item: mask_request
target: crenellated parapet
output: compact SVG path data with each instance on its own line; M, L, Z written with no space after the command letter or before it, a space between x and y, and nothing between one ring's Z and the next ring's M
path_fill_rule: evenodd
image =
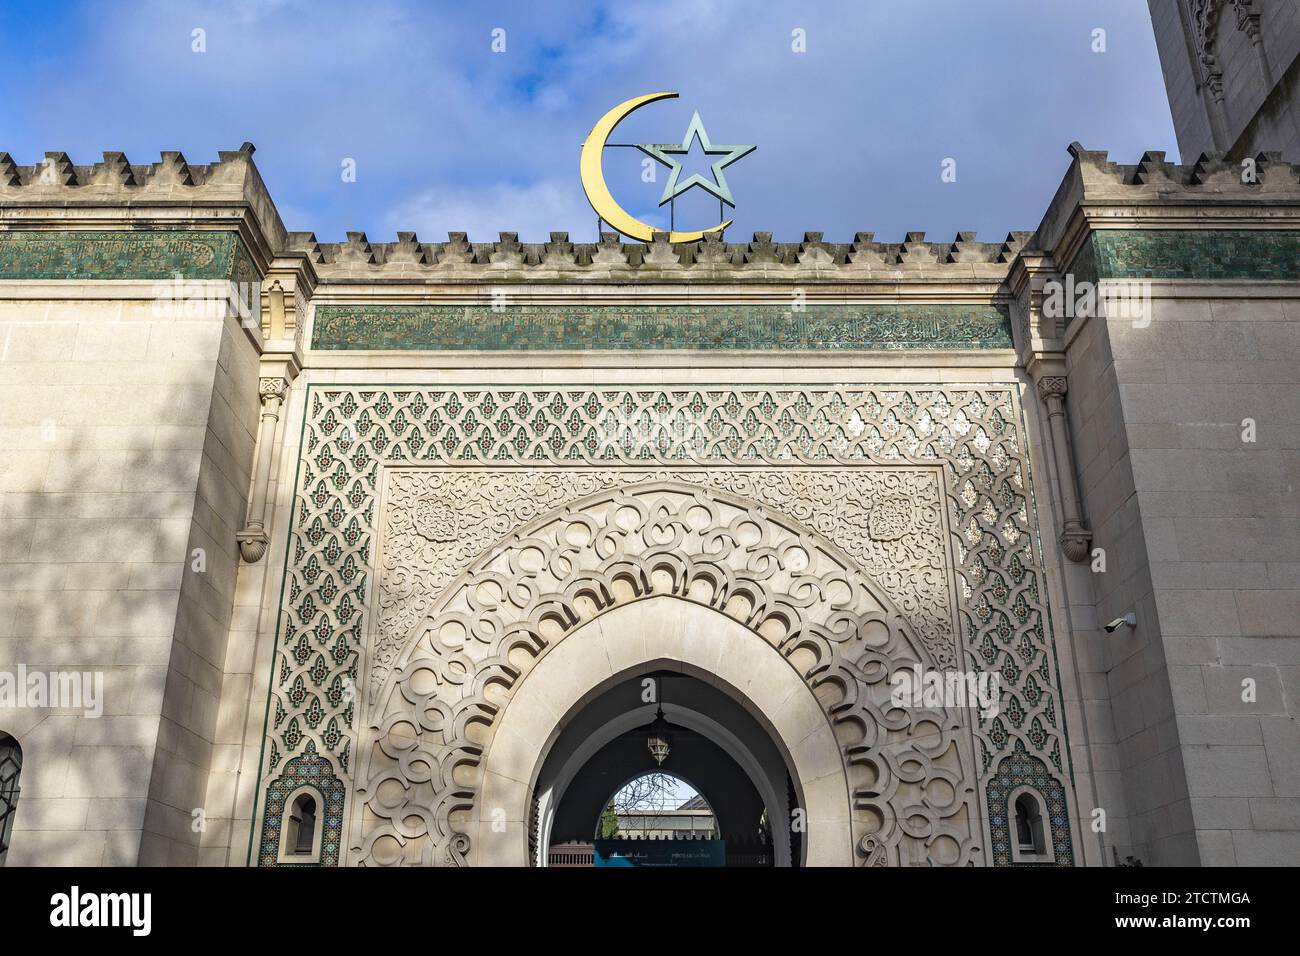
M449 232L446 241L423 241L413 232L402 232L396 242L374 242L364 233L349 233L346 242L320 243L310 236L297 241L313 255L319 255L318 268L325 279L367 281L416 276L497 282L537 279L609 279L631 280L796 281L809 277L822 280L903 279L1000 282L1031 234L1015 231L999 242L979 242L973 232L962 232L949 241L928 241L924 233L909 233L901 243L876 242L872 233L858 233L850 243L827 242L819 232L808 232L799 242L774 242L770 232L755 232L749 241L729 242L712 235L698 242L668 243L666 233L657 233L651 243L623 242L614 233L603 233L598 243L571 242L567 232L554 232L546 242L521 242L516 232L501 232L494 242L474 242L464 232Z
M312 265L322 281L383 281L388 279L462 282L550 280L637 280L778 281L869 279L1000 283L1030 233L1014 231L998 242L982 242L966 230L947 240L931 240L922 232L908 233L901 242L878 242L870 232L859 232L850 242L828 242L820 232L806 232L800 241L775 242L771 232L755 232L748 241L728 241L713 234L698 242L668 243L668 232L657 233L650 243L624 242L615 233L603 233L597 242L573 242L567 232L554 232L543 242L521 242L518 233L504 231L493 241L475 241L464 232L449 232L445 241L424 241L414 232L399 232L395 241L372 241L364 232L352 232L341 242L319 242L313 233L286 231L252 159L253 147L247 143L240 150L220 152L216 163L192 164L178 151L163 152L158 162L137 165L120 152L104 152L102 162L78 166L64 152L50 152L39 162L21 166L7 153L0 153L0 225L21 220L23 227L83 229L126 226L147 219L152 229L229 227L234 216L248 220L248 230L259 234L259 265L264 271L276 255L301 258Z
M134 165L121 151L105 151L101 162L88 165L75 165L64 151L46 152L43 160L29 165L17 165L8 152L0 152L0 189L15 188L26 190L23 198L38 198L45 192L68 188L76 189L83 198L116 193L120 190L140 191L121 198L157 199L166 191L182 187L230 195L243 195L243 189L255 167L250 160L255 148L246 143L240 150L220 151L217 163L190 164L179 151L163 151L158 162Z
M238 150L219 152L217 162L193 165L178 151L162 152L158 163L134 164L121 151L104 152L102 162L79 166L64 152L47 152L43 160L27 165L17 164L8 152L0 152L0 226L9 229L94 229L98 228L171 229L239 229L254 259L263 270L270 259L286 248L288 235L252 157L255 148L247 142Z
M320 242L312 232L287 232L253 161L253 145L219 153L218 162L193 165L178 151L163 152L157 162L138 165L120 152L105 152L101 162L79 166L64 152L50 152L40 161L24 166L0 151L0 229L17 242L19 232L79 231L81 244L92 243L91 230L149 232L237 229L259 274L299 270L303 280L281 286L290 297L308 295L318 284L487 285L519 283L763 284L828 288L838 283L967 296L1014 295L1016 263L1029 254L1031 270L1045 277L1051 269L1093 268L1093 259L1106 259L1109 249L1086 249L1090 236L1104 230L1147 230L1146 245L1159 241L1155 271L1165 268L1171 256L1198 254L1178 247L1187 237L1158 237L1156 230L1300 230L1300 169L1270 152L1239 163L1206 154L1185 165L1168 162L1162 152L1147 152L1134 164L1113 163L1105 152L1087 150L1076 143L1069 148L1073 161L1037 232L1013 231L1000 241L986 242L967 230L939 240L914 231L897 242L878 241L872 232L859 232L846 242L830 242L819 232L806 232L799 241L780 241L764 230L734 241L713 233L696 242L669 243L667 231L654 234L651 242L630 242L609 231L593 242L574 241L567 232L553 232L545 242L522 241L518 233L503 230L493 241L479 241L462 232L450 231L444 240L423 240L415 231L397 233L395 241L376 241L363 232L350 232L342 242ZM1291 251L1254 242L1248 253L1272 268ZM292 330L293 302L285 309Z
M1077 142L1068 147L1073 160L1030 245L1037 250L1050 252L1058 263L1068 267L1091 232L1103 230L1300 230L1300 166L1284 162L1279 154L1268 152L1238 161L1229 161L1219 154L1203 154L1191 163L1177 164L1166 161L1164 151L1147 151L1135 165L1111 162L1106 151L1086 150Z
M464 232L448 232L445 241L424 241L414 232L400 232L394 241L374 241L364 232L351 232L343 242L319 242L313 233L287 233L253 161L253 147L247 143L240 150L220 152L217 163L192 164L178 151L163 152L156 163L136 164L121 152L104 152L102 162L78 166L65 152L51 152L27 166L0 152L0 222L24 227L86 229L148 220L153 228L220 228L236 216L246 223L250 248L264 270L277 255L300 257L311 263L322 281L444 280L465 281L587 280L824 281L848 280L1001 282L1025 248L1052 253L1057 262L1071 262L1083 230L1131 225L1203 225L1208 218L1224 224L1248 216L1251 223L1300 223L1300 170L1268 152L1241 164L1206 155L1183 165L1167 162L1162 152L1147 152L1134 165L1111 162L1106 153L1070 146L1074 161L1036 234L1014 231L998 242L980 242L972 231L937 241L920 232L908 233L901 242L881 242L870 232L859 232L848 242L828 242L820 232L806 232L800 241L775 241L771 232L755 232L748 240L728 241L713 234L698 242L669 243L667 233L657 233L650 243L626 242L607 232L595 242L574 242L566 232L553 232L546 242L524 242L516 232L501 232L494 241L474 241ZM1261 221L1260 206L1274 206Z
M1061 354L1075 313L1051 309L1062 290L1068 298L1086 286L1095 294L1115 291L1116 284L1161 281L1300 281L1300 167L1283 161L1277 153L1267 153L1237 162L1218 155L1201 155L1193 163L1168 163L1163 152L1149 150L1134 165L1112 162L1105 151L1086 150L1076 142L1068 148L1073 160L1039 227L1021 251L1007 275L1020 361L1029 368L1041 357Z

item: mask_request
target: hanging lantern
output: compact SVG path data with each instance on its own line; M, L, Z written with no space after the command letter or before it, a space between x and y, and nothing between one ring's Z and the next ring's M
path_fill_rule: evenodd
M649 728L647 743L648 751L660 767L671 752L672 737L660 706L657 710L656 716Z

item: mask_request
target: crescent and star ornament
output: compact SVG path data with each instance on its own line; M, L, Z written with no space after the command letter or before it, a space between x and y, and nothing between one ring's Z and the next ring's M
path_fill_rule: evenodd
M722 169L756 149L756 145L716 145L712 144L697 112L695 112L680 146L669 144L637 144L637 148L671 169L671 173L659 203L662 206L696 184L728 205L734 207L735 203ZM671 156L688 154L693 141L697 136L706 155L724 155L711 166L715 182L710 182L697 173L679 183L678 179L683 163Z
M735 204L722 169L756 149L754 145L728 146L712 144L696 112L680 144L636 144L637 148L670 168L671 173L659 204L663 205L693 186L699 186L733 208ZM610 192L603 176L602 153L614 128L629 114L648 103L679 96L676 92L656 92L632 98L614 107L596 123L583 145L580 160L580 173L585 194L593 208L604 222L623 235L642 242L652 242L654 233L663 231L637 219L620 206ZM679 182L682 162L672 157L686 154L697 137L707 155L723 157L710 164L716 182L709 182L697 173ZM673 231L668 233L668 242L697 242L707 234L724 230L734 220L728 219L715 226L699 231Z

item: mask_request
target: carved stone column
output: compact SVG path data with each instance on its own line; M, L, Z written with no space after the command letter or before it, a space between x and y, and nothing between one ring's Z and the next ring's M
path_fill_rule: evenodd
M1075 562L1083 561L1087 557L1092 534L1082 521L1078 495L1076 491L1073 455L1069 441L1065 404L1067 384L1065 376L1044 376L1037 381L1037 390L1048 411L1050 438L1060 491L1063 526L1058 539L1067 558Z
M261 411L254 462L254 483L248 504L245 527L236 534L242 556L247 563L255 563L263 557L267 549L268 540L267 529L270 505L268 494L273 458L273 450L278 428L279 413L288 384L284 377L263 377L259 383Z

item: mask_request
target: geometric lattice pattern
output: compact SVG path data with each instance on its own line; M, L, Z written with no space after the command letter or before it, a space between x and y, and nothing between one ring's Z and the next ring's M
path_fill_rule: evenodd
M1033 509L1026 444L1021 429L1017 385L844 386L468 387L340 385L310 387L271 690L263 780L274 778L279 764L312 743L344 782L350 779L361 652L375 549L378 465L563 466L942 465L956 578L961 647L968 670L999 671L1002 682L1001 713L975 727L978 772L987 781L999 756L1022 744L1027 754L1040 756L1050 777L1064 783L1066 750Z

